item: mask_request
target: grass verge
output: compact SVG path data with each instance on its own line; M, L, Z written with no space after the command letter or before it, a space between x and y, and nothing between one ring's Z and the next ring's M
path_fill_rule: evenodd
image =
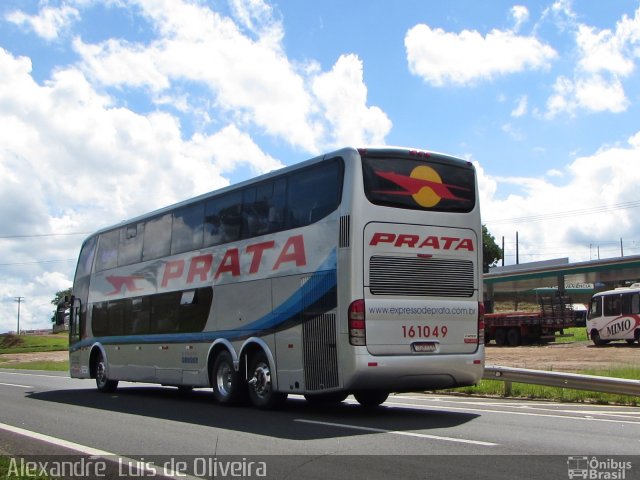
M570 343L584 341L589 341L585 327L574 327L563 330L565 335L573 335L568 337L558 337L555 339L555 343Z
M0 359L0 368L18 369L35 370L60 371L69 371L69 364L68 360L62 361L39 361L17 362L8 362Z
M10 334L0 335L0 354L9 353L25 353L42 352L68 350L68 334L63 333L52 335L16 335Z
M532 399L541 399L572 403L617 404L635 406L640 406L640 397L623 395L618 395L565 388L551 387L518 383L512 383L510 397ZM504 396L505 388L505 383L497 380L481 380L479 385L472 387L465 387L447 390L449 392L480 396ZM625 366L602 370L588 370L577 372L582 374L609 377L640 380L640 367Z

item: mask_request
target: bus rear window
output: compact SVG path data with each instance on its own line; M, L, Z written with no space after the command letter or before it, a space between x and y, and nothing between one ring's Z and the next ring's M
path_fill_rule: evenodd
M427 158L405 158L371 157L364 155L363 160L364 188L368 200L374 204L398 208L447 212L470 212L475 206L475 182L474 169L460 161L455 163L445 158L439 160L435 154Z

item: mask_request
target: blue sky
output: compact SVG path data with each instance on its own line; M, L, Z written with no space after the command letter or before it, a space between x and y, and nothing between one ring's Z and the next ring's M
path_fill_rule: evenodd
M53 293L70 285L78 249L86 232L225 185L347 145L390 144L447 152L473 161L478 168L483 220L499 242L505 236L506 264L515 262L515 232L520 236L520 262L562 257L577 261L620 255L621 238L625 255L640 254L639 194L640 168L640 1L616 0L604 2L540 1L391 1L142 0L5 0L0 6L0 211L0 332L15 328L15 296L24 296L23 328L48 327Z

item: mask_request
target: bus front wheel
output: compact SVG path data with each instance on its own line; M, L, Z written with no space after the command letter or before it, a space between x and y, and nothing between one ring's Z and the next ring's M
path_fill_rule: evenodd
M287 398L287 393L275 392L268 357L261 351L254 354L250 359L249 367L248 390L249 397L253 405L261 409L274 409L280 406Z
M107 372L107 367L106 362L101 352L96 360L95 373L96 386L99 392L109 393L114 392L117 388L118 384L118 380L112 380L108 379Z
M216 357L211 369L210 376L214 397L219 404L224 405L234 405L238 403L240 396L240 378L238 372L235 370L232 357L228 351L222 350Z
M594 330L591 331L591 338L594 345L598 346L602 346L608 343L607 341L602 340L598 331L594 329Z

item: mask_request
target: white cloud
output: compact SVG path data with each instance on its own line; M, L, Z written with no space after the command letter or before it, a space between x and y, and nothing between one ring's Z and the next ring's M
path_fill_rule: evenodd
M528 99L527 95L521 95L518 99L515 109L511 112L511 116L517 118L524 116L527 112L528 106Z
M410 71L431 85L442 86L447 84L466 85L482 80L489 80L495 77L519 72L530 69L545 69L557 55L554 49L532 36L521 36L512 31L491 30L485 37L479 31L465 30L459 33L447 32L439 28L432 28L425 24L419 24L410 29L405 36L405 46Z
M607 29L600 30L594 27L583 24L575 24L573 28L578 55L578 60L572 79L562 76L557 79L553 88L553 93L547 101L547 117L551 118L563 112L573 116L580 110L598 112L608 111L618 113L626 110L630 103L625 92L623 81L635 71L636 58L640 58L640 7L632 19L625 15L617 23L614 31Z
M513 31L517 32L523 24L527 22L529 18L529 13L528 9L524 6L520 5L516 5L511 8L510 14L513 19L514 23Z
M596 112L608 111L614 113L622 112L628 107L629 101L626 96L621 81L616 78L608 80L598 75L589 75L573 81L565 77L559 77L553 87L554 93L547 101L547 117L551 118L560 113L575 115L578 110L584 110Z
M73 43L82 60L82 68L86 75L107 87L148 89L166 105L166 91L178 89L183 82L202 85L209 90L215 107L240 126L256 127L268 135L280 138L294 146L312 152L337 146L336 142L355 140L365 143L379 142L389 132L391 125L386 116L378 107L367 105L367 94L362 79L362 61L350 61L356 68L344 67L348 62L341 57L328 73L319 72L316 64L296 65L287 58L282 45L283 33L282 24L274 18L272 9L260 0L232 2L233 11L248 35L229 18L202 6L178 1L162 2L139 0L142 12L162 35L147 43L131 43L121 39L113 39L97 44L88 44L79 39ZM347 118L331 115L340 105L323 105L327 98L317 98L314 93L317 82L325 84L322 92L346 90L355 97L342 97L341 101L350 106L351 110L340 107ZM339 133L345 126L348 122L353 130L349 136ZM200 98L185 98L193 108L201 102ZM185 97L180 95L179 100L184 106Z
M497 238L504 236L511 240L518 231L520 241L520 258L522 262L565 256L569 252L572 261L590 260L589 245L617 241L623 236L627 239L637 239L640 235L640 225L635 220L637 209L621 208L630 202L637 203L637 185L640 181L640 132L629 138L626 146L604 147L591 155L578 158L568 165L564 172L557 169L546 172L550 180L491 176L481 170L479 176L483 217L490 232ZM505 197L497 195L509 185L512 193ZM513 248L506 253L513 256ZM612 251L609 256L616 255L617 251ZM559 177L564 181L557 185ZM535 217L540 221L529 221Z
M313 80L312 85L313 92L319 102L324 113L332 127L331 132L327 133L330 142L337 145L383 144L385 136L391 128L391 122L383 111L376 107L366 107L367 88L363 80L363 66L361 61L356 55L343 55L338 60L330 72L317 75Z
M75 8L66 5L59 8L45 6L40 11L38 15L28 15L23 12L18 10L8 13L5 17L6 20L20 26L25 26L32 30L41 37L47 40L55 40L60 36L61 32L71 25L71 23L79 18L79 11Z

